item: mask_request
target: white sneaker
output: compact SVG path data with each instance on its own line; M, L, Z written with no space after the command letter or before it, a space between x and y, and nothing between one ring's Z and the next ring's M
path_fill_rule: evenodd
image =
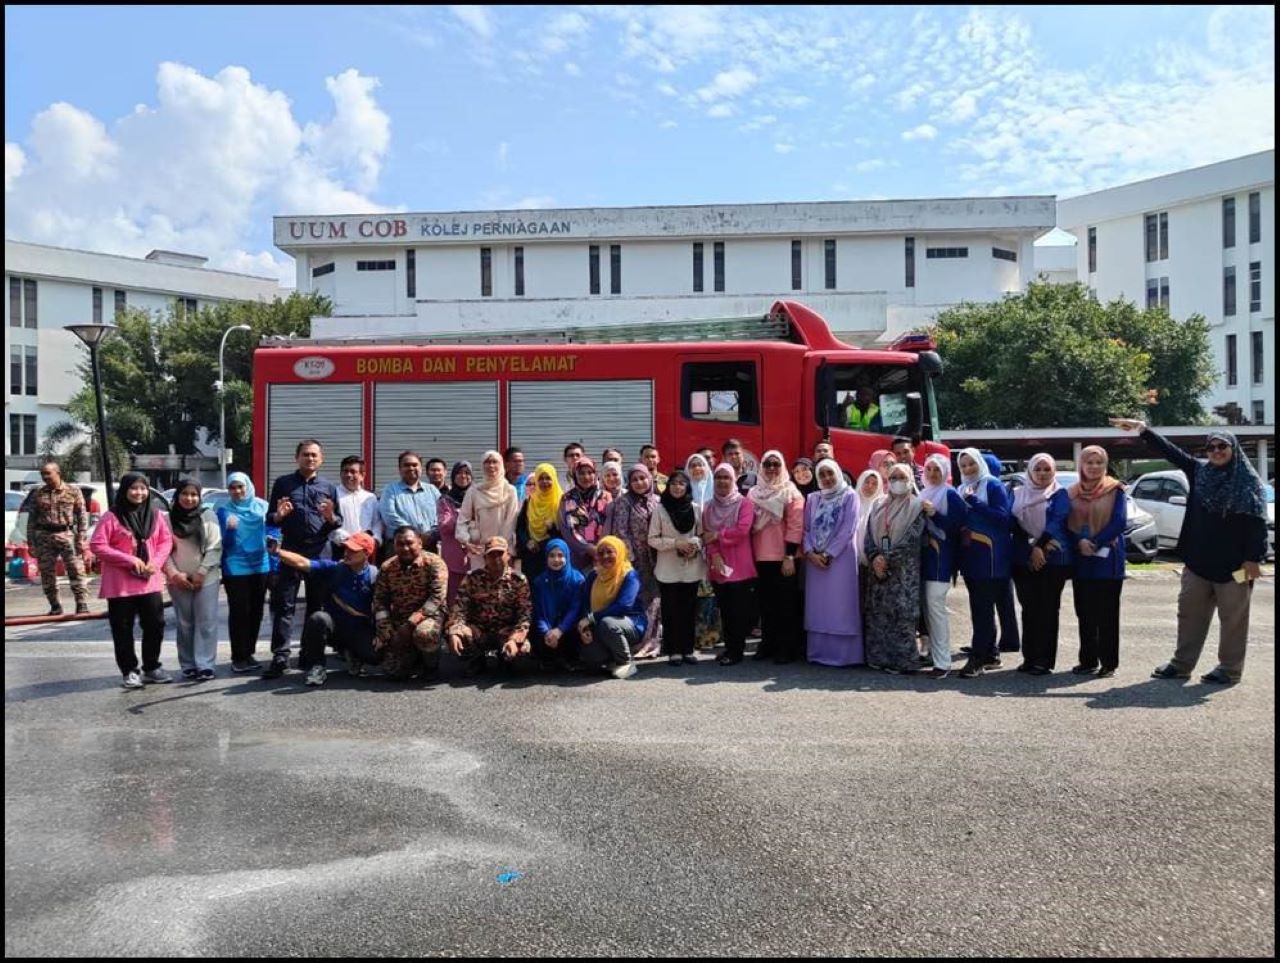
M310 686L319 686L325 684L327 677L327 671L324 665L313 665L308 671L305 680L305 685Z
M122 686L127 689L139 689L143 688L144 684L138 671L133 671L128 673L123 677Z
M616 666L612 671L612 676L616 679L626 679L635 675L638 671L635 663L632 661L627 663Z

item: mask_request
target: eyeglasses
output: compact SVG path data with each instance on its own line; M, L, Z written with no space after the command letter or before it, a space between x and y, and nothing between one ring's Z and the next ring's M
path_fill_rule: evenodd
M771 460L764 462L764 468L781 468L782 466L780 462Z
M1231 449L1231 444L1220 442L1214 442L1205 446L1205 450L1209 452L1222 451L1226 451Z

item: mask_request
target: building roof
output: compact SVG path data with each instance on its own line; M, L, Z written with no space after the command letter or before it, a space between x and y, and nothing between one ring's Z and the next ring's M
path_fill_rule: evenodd
M1058 224L1066 230L1078 229L1086 225L1272 185L1275 179L1275 151L1268 150L1204 166L1176 172L1058 201Z

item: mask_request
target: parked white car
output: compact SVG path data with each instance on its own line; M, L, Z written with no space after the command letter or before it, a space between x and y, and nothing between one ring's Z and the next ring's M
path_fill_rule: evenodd
M1176 547L1183 521L1189 493L1189 485L1186 475L1180 470L1167 470L1144 474L1133 483L1130 490L1136 503L1155 518L1160 547L1172 549ZM1268 530L1269 557L1275 556L1274 520L1275 491L1272 485L1264 483Z
M20 508L24 499L24 493L16 491L5 491L5 500L4 532L6 544L15 543L15 537Z

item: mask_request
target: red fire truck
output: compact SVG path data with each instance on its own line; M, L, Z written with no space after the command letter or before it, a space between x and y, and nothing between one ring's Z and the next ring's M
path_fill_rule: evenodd
M521 446L529 466L545 461L561 467L563 446L579 441L593 458L610 445L634 462L643 443L657 444L666 470L696 450L736 437L756 456L773 447L790 459L812 452L816 443L829 435L839 462L854 474L897 433L921 437L923 454L948 451L941 444L932 381L942 366L928 339L904 339L885 350L857 348L836 340L820 315L794 301L778 301L767 315L734 319L575 328L550 334L538 331L370 339L265 339L254 359L254 466L258 491L268 491L271 479L294 469L296 442L313 436L323 443L331 471L346 454L361 454L367 462L367 485L378 488L397 478L397 455L407 448L448 461L477 460L485 449ZM871 389L879 418L870 431L846 429L848 408L858 388Z

